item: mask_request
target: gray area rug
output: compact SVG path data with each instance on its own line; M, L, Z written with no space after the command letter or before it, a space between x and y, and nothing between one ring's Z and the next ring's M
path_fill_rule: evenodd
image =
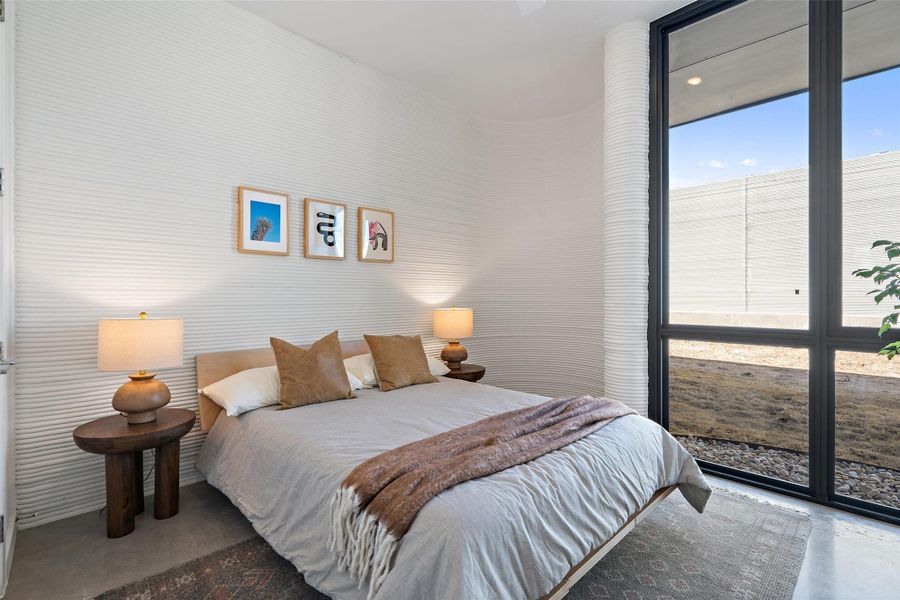
M693 600L736 599L773 600L790 599L800 570L811 525L807 515L762 503L741 495L716 489L703 515L698 515L676 492L660 505L570 591L567 600L689 599ZM261 538L257 537L97 596L98 600L175 600L201 598L216 600L321 600L327 597L307 585L293 566L274 552Z
M745 496L716 489L702 515L696 513L676 491L629 534L580 581L570 590L567 600L621 599L762 600L792 599L812 525L808 515L763 503Z

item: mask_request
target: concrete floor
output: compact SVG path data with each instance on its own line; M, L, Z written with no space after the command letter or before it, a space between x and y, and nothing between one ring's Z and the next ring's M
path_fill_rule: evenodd
M9 600L80 600L182 563L248 538L254 534L252 527L224 496L206 483L197 483L181 489L181 514L168 520L157 521L152 518L152 497L147 499L147 510L137 518L135 532L115 541L105 538L105 518L94 512L18 532L11 575L5 598ZM802 511L810 515L814 524L793 599L900 600L900 528L711 477L713 485L746 494L758 500Z
M225 496L206 483L199 483L180 488L180 514L165 520L153 519L153 496L145 497L145 511L135 519L135 529L131 534L115 539L105 538L106 524L105 515L95 511L18 532L5 600L49 600L62 599L81 600L191 560L251 537L256 534L250 524Z
M748 495L756 500L804 512L812 518L812 528L803 563L793 595L793 600L900 600L900 527L737 483L710 476L711 485Z

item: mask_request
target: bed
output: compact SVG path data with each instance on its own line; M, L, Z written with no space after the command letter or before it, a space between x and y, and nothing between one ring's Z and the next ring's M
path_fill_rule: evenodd
M654 506L677 487L692 506L701 512L711 490L693 459L663 428L637 415L622 417L583 439L533 461L490 476L456 485L427 503L401 541L392 568L375 599L559 599ZM197 463L201 472L238 507L267 542L301 571L310 585L337 600L365 600L367 590L337 568L336 558L328 548L330 499L346 475L365 459L395 447L503 412L540 403L545 397L440 377L438 383L413 386L385 393L375 389L359 390L355 399L316 404L281 412L270 406L235 417L226 416L209 398L199 394L201 428L209 432ZM196 364L199 388L245 369L275 364L271 349L199 354ZM344 358L369 351L364 341L343 343Z

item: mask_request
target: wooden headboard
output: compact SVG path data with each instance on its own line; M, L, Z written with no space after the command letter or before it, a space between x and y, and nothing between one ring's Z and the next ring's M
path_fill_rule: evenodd
M271 348L259 348L261 349L242 350L200 354L195 357L198 390L236 373L247 369L275 365L274 353ZM206 396L198 391L199 405L199 414L201 431L208 431L214 424L222 408ZM364 340L353 341L341 343L342 352L345 359L352 356L369 353L369 348Z

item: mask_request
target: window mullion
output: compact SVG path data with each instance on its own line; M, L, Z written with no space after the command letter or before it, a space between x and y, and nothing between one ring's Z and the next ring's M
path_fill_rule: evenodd
M810 370L810 467L812 493L819 500L826 500L833 492L833 473L834 411L833 382L828 381L829 374L833 372L833 353L826 343L826 336L840 320L840 204L842 170L841 149L842 2L838 0L811 0L809 4L810 37L809 42L809 144L810 326L815 342L812 348Z

